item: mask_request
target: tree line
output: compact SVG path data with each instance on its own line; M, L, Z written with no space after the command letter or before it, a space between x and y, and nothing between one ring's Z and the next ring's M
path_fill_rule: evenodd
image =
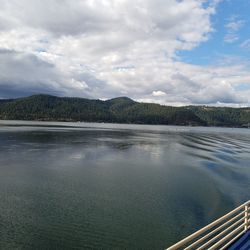
M202 126L216 126L239 127L249 127L250 121L250 108L237 108L219 107L197 106L176 107L166 106L150 103L142 103L136 102L126 97L121 97L112 99L105 101L80 98L59 97L47 95L35 95L29 97L14 99L0 100L0 119L9 120L30 120L53 121L72 121L95 122L126 123L149 124L179 125Z

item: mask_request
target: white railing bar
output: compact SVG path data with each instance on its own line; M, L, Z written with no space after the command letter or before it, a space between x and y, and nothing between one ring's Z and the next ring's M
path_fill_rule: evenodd
M212 231L196 241L184 249L185 250L189 250L193 249L193 247L200 243L218 231L224 227L229 224L233 221L237 219L245 213L245 211L242 211L241 213L232 218L228 221L221 225L217 228L216 228Z
M206 226L194 233L180 241L167 249L168 250L175 250L192 240L197 236L201 235L203 233L209 229L213 227L222 221L235 213L241 209L246 205L250 203L250 201L247 201L247 202L241 205L233 210L227 214L223 216L215 221Z
M249 204L245 205L245 226L244 229L246 233L248 229L248 214L249 216L248 211L248 205Z
M206 249L207 246L211 245L211 243L212 243L217 239L222 237L220 236L222 236L227 232L229 231L241 222L244 221L244 218L241 219L237 221L227 228L214 237L198 248L196 249L199 250ZM242 224L241 225L241 226L245 224L244 223Z
M241 236L245 233L244 230L239 234L237 235L232 239L225 245L221 248L220 249L220 250L224 250L225 249L229 246L234 242Z
M235 229L230 233L220 240L215 244L209 248L207 249L210 250L214 250L218 247L223 243L229 239L242 228L244 228L244 224L241 225Z

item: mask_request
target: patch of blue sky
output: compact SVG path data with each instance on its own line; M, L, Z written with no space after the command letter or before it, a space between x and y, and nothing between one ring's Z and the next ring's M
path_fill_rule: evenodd
M224 0L218 5L216 13L212 18L212 22L214 30L209 36L209 39L190 51L178 51L177 55L181 61L188 63L200 65L213 65L217 63L219 58L226 57L234 57L241 58L245 61L250 61L250 49L242 46L244 42L250 39L250 1L246 0ZM238 26L235 26L234 23L238 23ZM233 28L229 29L231 25ZM230 36L232 41L229 40Z
M250 85L246 83L241 83L243 84L239 84L234 87L235 90L238 91L243 91L250 90Z
M135 66L133 65L129 65L125 66L119 66L113 67L113 70L118 71L125 71L134 70L135 68Z

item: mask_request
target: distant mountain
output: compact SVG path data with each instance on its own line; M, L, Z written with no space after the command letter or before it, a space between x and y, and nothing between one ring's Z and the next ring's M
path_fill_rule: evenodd
M47 95L36 95L28 97L15 99L0 100L0 119L11 120L31 120L54 121L74 121L97 122L129 123L146 124L190 125L195 126L218 126L241 127L247 127L250 123L250 108L234 108L198 106L176 107L164 106L157 104L136 102L126 97L119 97L105 101L80 98L59 97Z

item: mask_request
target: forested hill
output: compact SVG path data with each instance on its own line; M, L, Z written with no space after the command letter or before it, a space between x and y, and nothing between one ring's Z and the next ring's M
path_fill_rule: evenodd
M157 124L207 126L247 127L250 123L250 108L233 108L198 106L176 107L165 106L149 103L138 103L126 97L121 97L105 101L76 98L58 97L46 95L36 95L31 97L4 100L0 100L0 119L9 120L32 120L55 121L77 121L96 122L127 123L150 124Z

